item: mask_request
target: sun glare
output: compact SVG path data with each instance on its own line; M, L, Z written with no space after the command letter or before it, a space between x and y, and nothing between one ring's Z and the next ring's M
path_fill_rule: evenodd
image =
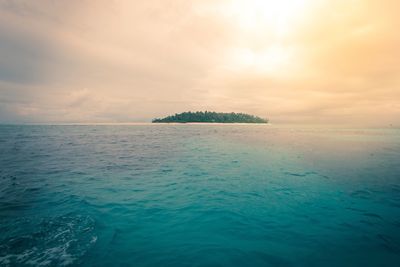
M289 28L304 11L310 1L304 0L233 0L230 7L231 11L235 16L240 26L249 30L259 30L269 28L279 37L284 35L289 32Z
M284 47L280 45L272 45L267 48L261 51L256 52L250 49L243 48L241 49L236 49L233 53L233 59L235 68L239 70L245 69L249 69L255 71L259 73L278 74L283 67L287 65L291 57L291 49Z
M288 62L292 55L291 48L282 44L284 39L291 34L291 31L296 28L296 24L301 17L304 16L307 9L310 5L310 0L231 0L226 10L232 17L239 27L240 31L251 34L259 39L265 38L266 46L255 50L251 48L252 44L248 44L248 47L242 47L236 50L233 56L238 68L252 68L257 71L277 74L282 66Z

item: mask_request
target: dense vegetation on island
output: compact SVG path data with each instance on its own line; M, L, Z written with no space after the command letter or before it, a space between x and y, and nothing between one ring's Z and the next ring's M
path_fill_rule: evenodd
M206 123L268 123L268 120L255 116L247 114L241 113L221 113L205 111L206 112L192 112L188 111L190 112L185 112L177 114L160 119L155 119L151 122L156 123L187 123L191 122Z

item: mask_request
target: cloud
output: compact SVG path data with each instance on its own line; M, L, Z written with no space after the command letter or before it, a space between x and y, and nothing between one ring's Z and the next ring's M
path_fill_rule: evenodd
M242 27L238 15L229 8L233 1L182 1L61 1L0 1L0 122L148 121L152 118L187 110L241 111L268 117L274 122L329 123L399 124L400 74L400 38L397 32L400 22L395 10L399 10L400 4L394 0L311 1L305 12L287 30L287 35L277 35L268 24L255 23L255 28Z

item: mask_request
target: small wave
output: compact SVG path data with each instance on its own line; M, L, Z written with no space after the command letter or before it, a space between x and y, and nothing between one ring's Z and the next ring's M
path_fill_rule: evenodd
M351 197L356 198L365 199L369 199L371 196L371 192L368 190L357 190L350 193L350 195Z
M364 216L372 218L380 219L382 220L383 218L379 215L375 213L372 213L367 212L363 213Z
M283 174L287 175L299 177L305 177L309 175L315 175L318 173L311 171L302 173L298 172L286 172Z
M77 216L73 217L65 216L43 220L37 225L30 225L33 231L28 234L13 236L1 241L0 250L0 266L30 265L33 266L67 266L78 262L79 260L97 240L94 230L95 226L94 220L87 216ZM17 223L16 227L20 224L25 226L31 222L27 219Z

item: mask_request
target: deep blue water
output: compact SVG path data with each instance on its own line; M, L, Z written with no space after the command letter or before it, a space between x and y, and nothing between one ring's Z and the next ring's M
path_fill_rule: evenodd
M26 126L4 126L0 127L0 266L59 266L63 265L98 266L400 266L400 129L346 129L342 128L282 127L267 125L190 125Z

